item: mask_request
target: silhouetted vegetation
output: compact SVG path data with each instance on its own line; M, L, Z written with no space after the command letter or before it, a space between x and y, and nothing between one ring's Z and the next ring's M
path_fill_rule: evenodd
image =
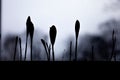
M16 37L15 46L14 56L13 60L15 61L16 53L17 44L18 40L18 36Z
M28 35L30 35L31 45L31 62L32 60L32 45L34 32L34 26L32 22L31 23L31 19L29 15L26 23L26 28L27 26L26 31L26 45L25 52L25 56L24 60L26 60L27 50L27 45Z
M22 51L21 42L21 38L19 38L20 50L20 61L22 61Z
M21 42L21 38L17 36L15 40L15 49L14 53L13 60L16 61L16 52L18 43L19 41L19 43L20 48L19 46L20 51L20 55L19 53L20 59L21 62L22 60L22 53Z
M45 40L41 39L41 41L45 49L48 61L50 61L50 45L48 46L47 42Z
M75 24L75 30L76 40L75 53L75 61L77 61L77 49L78 41L78 37L79 33L80 25L79 21L77 20Z
M96 61L98 57L99 56L103 58L102 60L108 61L112 61L113 58L115 62L116 60L117 62L116 46L117 38L116 40L117 36L116 32L113 28L112 31L112 37L110 42L107 42L106 40L99 36L91 36L89 40L89 37L88 37L85 39L90 41L90 46L86 46L90 48L90 50L86 51L88 50L82 50L81 48L83 47L79 46L78 42L79 40L78 41L80 26L80 22L77 20L75 24L75 46L74 50L73 47L74 45L72 40L68 41L69 43L68 52L67 52L69 57L68 58L69 61L80 61L80 59L78 59L78 57L80 54L80 49L81 51L81 53L86 53L82 55L84 59L82 60L86 61L87 59L87 61L91 60L92 61ZM30 52L31 50L30 57L31 61L33 61L33 56L32 49L34 33L34 25L31 20L30 16L28 16L26 23L26 37L25 52L25 56L22 55L22 45L21 47L22 42L21 38L18 36L17 35L14 39L13 38L11 42L15 42L14 51L14 53L12 57L13 57L13 61L16 61L16 55L20 55L19 56L19 60L22 61L22 57L24 57L24 61L26 61L27 53L27 49L28 37L30 34ZM50 39L50 43L49 45L45 39L40 39L45 51L47 58L48 61L55 61L55 56L54 47L56 39L57 34L57 30L55 26L54 24L51 28L50 26L49 35ZM20 50L19 54L17 54L17 49L18 51L17 47L19 41L19 50ZM6 45L7 47L8 43L6 40L5 47ZM109 50L109 46L112 47L112 50ZM85 46L88 43L84 43L84 40L83 42ZM52 60L51 57L51 50L52 52ZM79 52L79 55L78 53L76 52ZM64 57L63 55L62 59ZM7 48L6 46L5 48ZM87 49L86 47L85 49ZM74 53L74 57L73 55ZM75 58L72 58L73 57Z
M113 29L112 36L112 51L110 60L112 60L113 57L114 59L115 62L116 60L116 54L115 50L116 42L116 38L115 31Z
M54 47L54 45L57 33L56 27L53 25L50 29L49 36L50 34L50 39L52 46L52 56L54 62L55 60Z

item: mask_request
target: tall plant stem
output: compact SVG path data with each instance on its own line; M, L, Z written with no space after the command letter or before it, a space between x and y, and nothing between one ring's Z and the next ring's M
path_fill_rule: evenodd
M20 61L22 61L22 52L21 43L21 39L19 38L20 50Z
M31 39L31 62L33 60L32 53L32 47L33 39Z
M54 49L54 46L52 44L52 53L53 61L55 61Z
M26 38L26 44L25 51L24 62L26 60L27 50L27 45L28 35Z
M77 46L78 40L76 39L75 51L75 61L77 61Z

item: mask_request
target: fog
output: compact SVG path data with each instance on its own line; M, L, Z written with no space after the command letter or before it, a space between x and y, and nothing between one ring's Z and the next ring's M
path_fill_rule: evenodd
M81 25L80 32L80 36L84 35L85 34L99 34L100 32L98 25L102 22L114 17L117 18L117 17L120 12L120 11L115 10L117 8L113 7L112 7L115 11L114 12L110 10L112 3L113 3L118 0L3 0L2 3L2 38L6 35L10 33L19 34L23 33L26 29L26 20L28 16L31 16L31 18L35 26L35 30L36 29L43 32L48 35L49 33L49 28L53 25L55 25L57 29L58 33L56 38L55 49L55 54L60 54L65 48L63 41L65 41L67 37L76 35L75 34L75 21L78 20L80 21ZM117 11L117 13L115 12Z

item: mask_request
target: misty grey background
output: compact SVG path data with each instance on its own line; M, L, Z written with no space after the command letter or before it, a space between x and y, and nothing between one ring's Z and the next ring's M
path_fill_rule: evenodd
M66 49L65 43L66 45L67 41L66 39L70 36L74 36L75 34L74 30L75 22L78 19L81 23L80 33L80 37L85 34L92 34L99 35L100 33L100 29L98 28L99 24L112 18L113 18L117 19L120 13L120 9L116 9L120 6L116 4L117 0L3 0L2 3L2 39L4 39L5 35L12 33L12 34L16 34L21 35L26 29L26 20L28 16L31 16L33 22L36 30L41 31L47 35L49 35L49 28L53 25L55 25L58 31L58 32L55 45L55 52L58 56L59 55ZM117 5L117 7L114 7L114 5ZM40 40L40 38L37 39Z

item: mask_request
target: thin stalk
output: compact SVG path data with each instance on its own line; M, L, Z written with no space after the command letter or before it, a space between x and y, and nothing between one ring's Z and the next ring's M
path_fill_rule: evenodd
M43 41L45 42L45 45L44 45L47 56L48 61L50 61L50 53L49 48L47 42Z
M114 61L118 60L116 58L115 46L116 44L116 37L115 35L114 42Z
M49 57L49 53L46 48L45 46L45 49L48 61L50 60Z
M26 61L27 49L27 45L28 35L26 38L26 43L25 52L24 61Z
M21 43L21 39L19 38L20 50L20 61L22 61L22 52Z
M14 62L16 57L16 53L17 45L18 37L16 37L15 44L15 49L13 58Z
M33 39L31 39L31 62L33 60L32 53L32 47Z
M112 58L114 55L114 40L112 46L112 51L110 60L112 60Z
M45 49L48 61L50 61L50 59L49 48L47 42L45 40L41 39L41 41Z
M72 52L72 40L70 43L70 57L69 58L71 62Z
M48 61L50 61L51 57L50 59L51 54L50 56L51 52L50 53L51 49L51 45L49 45L48 51L49 57Z
M116 57L115 48L116 42L116 38L114 30L113 29L112 38L112 50L110 60L111 61L114 56L114 61L116 61Z
M55 61L54 49L54 46L52 44L52 51L53 61Z
M77 44L78 42L76 38L76 40L75 51L75 61L77 61Z

